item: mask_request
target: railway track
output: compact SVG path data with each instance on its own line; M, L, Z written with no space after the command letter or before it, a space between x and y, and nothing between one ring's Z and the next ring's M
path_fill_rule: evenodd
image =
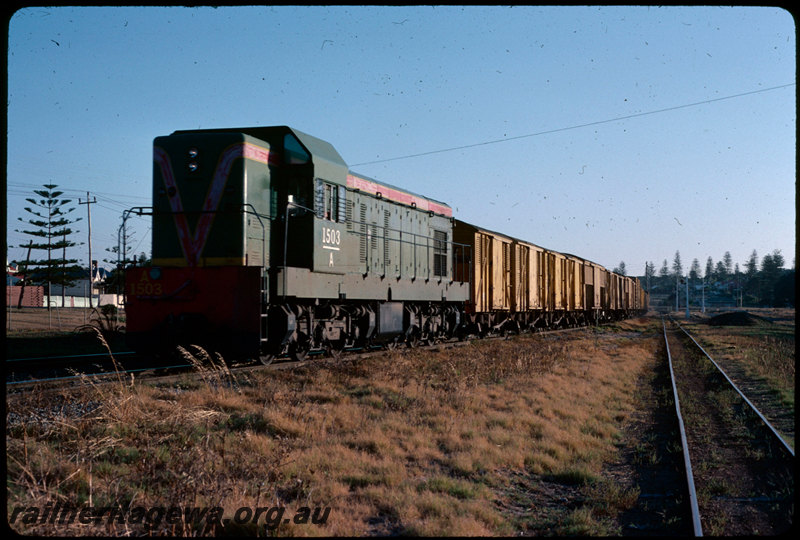
M35 386L40 388L66 385L90 379L100 381L107 378L150 372L156 369L153 359L145 357L130 351L119 351L112 354L104 353L65 355L10 359L6 359L6 391L21 391ZM174 369L191 366L189 364L170 366L163 364L159 369Z
M675 322L668 323L662 319L663 328L681 439L694 535L768 535L785 533L792 527L794 492L794 450L766 417L688 333Z
M114 359L107 353L79 355L64 355L6 360L6 391L24 391L31 388L58 387L71 384L81 384L88 380L99 383L116 381L121 377L128 379L133 376L141 380L158 378L159 382L186 375L186 371L197 371L198 364L175 357L169 361L141 355L133 352L113 352ZM467 346L471 339L460 340L453 339L428 345L416 345L412 348L373 346L367 350L360 348L346 349L333 355L326 354L322 351L311 351L304 360L293 360L287 355L277 359L268 365L264 365L257 361L236 363L225 366L232 374L259 369L272 369L276 370L295 369L301 366L323 361L355 360L377 354L383 354L388 350L436 350L440 348ZM541 334L554 334L588 328L580 326L542 331ZM480 338L484 340L507 339L507 336L498 335Z

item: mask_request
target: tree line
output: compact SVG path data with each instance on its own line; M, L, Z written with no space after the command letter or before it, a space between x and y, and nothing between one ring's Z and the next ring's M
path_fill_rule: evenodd
M642 285L652 293L674 294L677 282L684 288L687 278L691 297L696 297L700 294L705 294L707 298L716 298L734 301L736 305L745 306L782 307L795 305L795 278L794 257L791 269L784 269L785 259L780 250L776 249L762 257L760 261L757 252L754 248L743 268L738 263L734 263L730 252L726 251L721 259L715 263L710 255L707 259L703 269L698 259L694 258L686 272L677 250L670 266L665 258L657 273L655 263L650 261L646 262L644 275L641 279Z

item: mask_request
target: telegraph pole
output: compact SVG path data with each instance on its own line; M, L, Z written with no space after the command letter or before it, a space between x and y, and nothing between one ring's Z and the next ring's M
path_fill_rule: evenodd
M84 203L79 197L79 204L87 204L88 224L88 241L89 263L89 274L90 278L89 297L89 307L92 307L93 288L94 276L92 256L91 231L91 218L90 205L97 202L96 199L90 200L88 190L87 193L87 197Z
M23 299L26 283L29 277L25 274L21 282L20 293L17 307L20 311L22 309ZM25 273L28 274L28 266L30 262L30 258L33 241L29 241L29 242L25 264Z
M686 281L686 320L690 319L689 295L689 277L687 274Z
M702 313L705 313L705 297L704 293L705 287L705 276L702 281L702 310L701 308Z

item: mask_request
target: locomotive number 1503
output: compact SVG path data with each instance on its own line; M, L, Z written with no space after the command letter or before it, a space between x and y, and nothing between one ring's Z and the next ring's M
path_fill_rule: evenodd
M341 243L341 231L331 228L326 227L322 227L322 243L325 244L337 246Z
M160 283L140 282L136 283L129 283L129 294L133 296L152 295L160 296L163 293L161 284Z

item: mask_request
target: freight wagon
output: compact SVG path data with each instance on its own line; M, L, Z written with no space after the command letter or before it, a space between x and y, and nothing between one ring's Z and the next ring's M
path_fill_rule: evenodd
M610 272L600 265L573 255L558 252L468 223L456 219L453 237L457 244L465 246L465 253L474 253L463 272L471 276L470 295L466 305L464 321L466 333L485 334L491 332L503 332L562 326L575 326L628 317L647 308L647 299L637 280Z

